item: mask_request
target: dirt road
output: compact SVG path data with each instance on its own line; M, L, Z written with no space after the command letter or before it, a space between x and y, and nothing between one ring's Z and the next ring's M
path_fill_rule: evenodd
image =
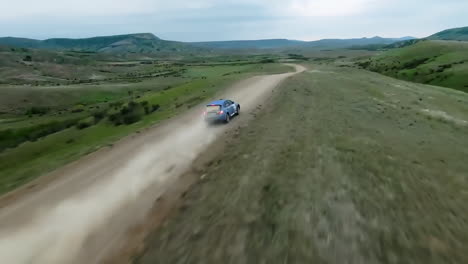
M118 245L127 228L142 219L153 203L174 180L191 167L191 162L212 142L228 129L233 128L237 122L246 122L250 116L242 114L254 108L262 101L262 97L270 92L283 80L296 73L286 73L277 75L259 76L243 81L226 91L225 97L241 103L241 115L228 125L208 129L200 119L201 109L196 108L192 111L158 126L125 139L109 148L103 149L65 167L30 185L33 188L29 191L22 190L22 195L5 197L0 203L3 207L0 212L0 263L48 263L97 263ZM305 71L303 67L296 65L296 72Z

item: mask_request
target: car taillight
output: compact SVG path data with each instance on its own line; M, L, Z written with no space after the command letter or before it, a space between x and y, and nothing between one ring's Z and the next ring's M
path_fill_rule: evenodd
M223 111L218 111L218 115L220 115L224 113Z

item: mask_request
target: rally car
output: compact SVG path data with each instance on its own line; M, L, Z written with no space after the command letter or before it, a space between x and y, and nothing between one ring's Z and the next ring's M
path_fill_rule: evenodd
M205 121L209 123L220 122L229 123L232 117L239 114L240 110L240 104L236 103L231 100L220 99L220 100L213 101L207 104L204 113L203 113Z

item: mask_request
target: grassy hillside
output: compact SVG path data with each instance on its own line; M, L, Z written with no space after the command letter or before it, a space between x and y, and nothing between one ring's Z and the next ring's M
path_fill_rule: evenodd
M0 38L0 45L4 45L13 47L32 48L59 50L69 50L95 52L101 52L114 53L119 52L142 53L148 53L181 52L196 52L204 50L193 46L192 45L180 42L170 41L163 40L149 33L141 33L139 34L133 34L97 37L78 39L71 39L61 38L47 39L42 41L38 40L19 38L14 38L10 37L4 38Z
M391 50L384 52L377 56L358 62L359 66L370 70L401 79L427 84L442 86L468 92L468 42L448 41L420 41L413 45Z
M25 48L16 48L4 46L0 46L0 84L18 84L36 86L65 86L79 84L97 84L105 82L112 82L116 83L130 80L147 78L170 74L170 69L162 66L180 62L200 65L213 64L246 64L268 60L277 60L281 55L270 55L260 54L255 56L242 54L230 54L190 53L176 52L147 54L133 53L113 53L63 50L52 50ZM0 111L3 109L0 104Z
M0 46L0 80L0 84L19 84L42 85L63 85L105 78L111 75L110 62L128 61L121 56L114 56L109 54L89 52L67 51L55 51L39 49L25 48L17 48Z
M451 40L468 41L468 27L460 27L462 28L457 28L445 30L432 35L428 37L427 38L427 39L432 40Z
M404 40L412 39L412 37L394 38L384 38L376 36L377 37L367 38L343 39L325 39L317 41L308 42L308 47L334 48L343 48L359 46L376 45L386 45L390 44Z
M419 39L415 39L410 37L406 38L403 38L399 41L390 44L386 43L379 43L377 44L373 43L371 44L357 45L351 48L357 49L378 50L385 50L397 48L402 48L408 46L413 45L421 41L430 40L441 40L464 41L468 41L468 27L463 27L461 28L448 29L437 33L425 38Z

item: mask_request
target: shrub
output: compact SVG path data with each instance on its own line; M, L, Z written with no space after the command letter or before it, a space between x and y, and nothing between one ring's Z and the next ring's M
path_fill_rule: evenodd
M452 66L452 64L445 64L443 65L439 65L437 70L435 71L440 72L442 72L446 70L447 69L451 68Z
M40 107L34 106L28 109L27 109L25 114L28 115L32 115L37 114L42 115L48 113L50 109L47 107Z
M363 62L360 62L356 63L357 65L363 68L367 68L371 65L371 61L367 61Z
M11 147L15 147L20 144L27 141L34 141L40 138L60 131L70 127L77 123L77 119L68 119L70 120L53 121L48 123L44 123L27 127L23 127L16 129L11 129L0 131L0 151L7 148Z
M123 105L123 102L117 101L119 102L113 102L109 104L109 106L117 110L119 108Z
M160 105L158 104L153 104L151 110L151 112L153 112L157 111L160 107Z
M143 101L141 102L140 103L140 104L143 108L144 109L144 113L147 114L151 113L149 105L149 102L147 101Z
M140 120L146 112L145 108L144 107L141 103L137 103L133 101L131 101L128 105L123 107L118 113L111 114L109 117L109 121L110 121L115 125L127 124L131 124L136 122Z
M410 61L403 64L401 68L404 69L412 69L417 67L422 64L426 63L431 58L418 58L420 59L415 59Z
M115 113L110 115L109 116L109 121L113 123L115 125L121 125L122 123L121 117L120 113Z
M276 61L272 59L263 59L259 62L262 63L273 63Z
M98 121L102 119L106 116L106 111L104 110L102 111L97 111L93 113L93 116L96 121Z
M143 115L142 113L133 112L124 116L123 117L123 123L126 124L131 124L136 122L140 120L142 120L141 119Z
M83 119L78 122L76 126L79 129L83 129L91 126L95 124L96 122L94 118L95 117L89 117L84 119Z

